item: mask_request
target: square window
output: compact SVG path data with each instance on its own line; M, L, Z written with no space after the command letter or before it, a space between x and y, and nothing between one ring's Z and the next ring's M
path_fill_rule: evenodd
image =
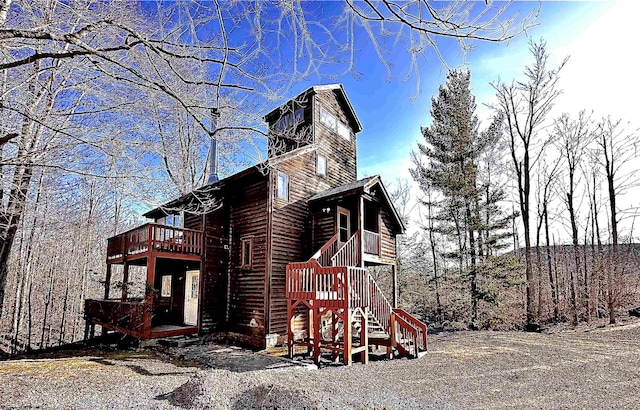
M338 122L338 134L347 140L350 140L350 131L348 127L342 123L340 122Z
M252 263L252 240L250 239L242 239L241 258L241 266L244 267L250 267Z
M171 297L171 290L172 276L170 275L165 275L163 276L162 277L161 292L160 296L163 297Z
M321 155L317 155L316 172L319 175L325 176L326 174L327 162L326 157L325 157Z
M334 130L336 129L336 124L337 122L336 117L323 108L321 108L321 112L320 117L321 122L330 128Z
M283 173L279 172L278 174L277 181L277 197L283 199L288 200L289 196L289 180L287 175Z

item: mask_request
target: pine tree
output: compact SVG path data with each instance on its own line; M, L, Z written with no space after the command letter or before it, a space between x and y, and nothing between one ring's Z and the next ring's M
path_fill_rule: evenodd
M501 130L499 117L485 133L479 131L475 100L470 88L470 71L452 71L447 74L446 85L440 86L437 98L432 98L432 125L421 128L425 143L418 144L418 152L414 157L413 176L423 189L431 187L439 192L443 199L439 205L440 213L436 217L442 226L441 231L454 234L457 241L457 252L448 254L458 259L460 271L468 281L471 298L471 307L470 327L475 329L478 317L478 302L484 296L478 287L479 266L499 247L502 237L496 230L503 229L505 219L496 203L504 196L499 189L495 189L486 181L479 181L481 156L497 143Z

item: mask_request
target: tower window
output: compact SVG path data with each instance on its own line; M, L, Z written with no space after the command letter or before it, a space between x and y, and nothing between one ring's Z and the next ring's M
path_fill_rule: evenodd
M288 200L289 198L289 180L288 175L285 174L281 172L278 172L277 183L277 197L283 199Z

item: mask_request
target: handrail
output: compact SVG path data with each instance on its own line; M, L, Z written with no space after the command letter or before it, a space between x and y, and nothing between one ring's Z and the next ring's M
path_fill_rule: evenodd
M378 286L377 282L371 278L369 282L370 306L370 312L382 326L386 333L390 333L391 329L391 317L393 309L391 305L386 298Z
M338 234L336 234L330 238L328 242L323 245L308 261L315 260L322 266L326 266L330 265L331 258L335 253L337 248Z
M334 266L355 266L359 265L360 261L360 248L359 244L360 240L360 232L358 229L340 249L331 257L331 264Z
M203 232L198 230L189 229L154 223L147 223L108 239L107 248L107 261L122 257L154 251L171 252L176 252L196 255L201 253L203 248Z
M427 332L428 332L426 324L425 324L403 309L399 308L394 308L393 311L400 317L409 322L416 328L419 333L420 348L426 351L427 345Z
M392 316L394 331L396 338L393 342L400 344L407 354L418 356L418 329L401 316L394 312ZM411 350L411 346L413 346L413 353Z
M108 240L120 237L133 232L139 229L143 229L144 227L151 226L163 228L173 228L178 229L182 231L187 231L199 233L203 231L187 228L179 227L168 225L151 222L146 222L148 223L143 224L120 233L108 238Z

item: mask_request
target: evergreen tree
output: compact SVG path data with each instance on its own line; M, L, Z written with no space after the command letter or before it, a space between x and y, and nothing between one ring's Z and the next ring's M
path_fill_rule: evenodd
M443 231L454 235L457 243L457 252L447 255L458 259L460 271L468 281L471 298L471 307L470 327L476 327L478 315L478 301L486 296L478 287L479 266L500 246L503 235L497 232L505 227L506 219L496 203L504 197L502 191L491 186L489 178L480 178L480 163L484 156L498 141L501 130L499 117L485 132L479 132L475 100L470 88L470 71L452 71L447 74L446 85L440 86L437 98L432 98L432 125L421 129L425 142L417 145L419 151L414 157L415 166L411 173L424 191L430 187L439 191L443 199L439 205L440 213L436 217Z

